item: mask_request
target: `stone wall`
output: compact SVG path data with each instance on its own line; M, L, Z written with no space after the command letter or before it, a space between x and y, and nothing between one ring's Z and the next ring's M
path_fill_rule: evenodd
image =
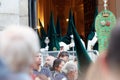
M28 0L0 0L0 30L4 29L6 27L4 26L13 25L28 25Z

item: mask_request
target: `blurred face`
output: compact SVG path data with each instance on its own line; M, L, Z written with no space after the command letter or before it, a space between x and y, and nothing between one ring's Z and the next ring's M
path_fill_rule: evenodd
M58 67L55 69L60 72L63 67L65 63L63 60Z
M41 56L42 58L41 53L40 53L36 55L35 56L35 64L40 65L41 65Z
M67 74L72 78L77 79L77 76L78 74L76 70L72 71L71 71Z
M64 60L66 63L69 59L69 57L67 56L63 56L65 57L60 57L60 59Z
M51 60L48 56L46 59L46 64L50 64Z
M51 64L51 58L48 56L45 61L45 65L48 66Z
M52 67L53 65L53 63L56 58L52 56L47 56L45 63L45 66L48 67Z

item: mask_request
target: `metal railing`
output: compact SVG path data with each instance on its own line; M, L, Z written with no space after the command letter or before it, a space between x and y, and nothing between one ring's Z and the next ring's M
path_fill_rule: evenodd
M44 62L46 57L49 55L53 56L57 58L58 55L60 51L43 51L42 54L43 58L43 62ZM97 50L89 50L91 51L87 51L89 56L94 63L97 58L99 54ZM71 60L76 57L76 51L65 51L68 52L69 56L70 61Z

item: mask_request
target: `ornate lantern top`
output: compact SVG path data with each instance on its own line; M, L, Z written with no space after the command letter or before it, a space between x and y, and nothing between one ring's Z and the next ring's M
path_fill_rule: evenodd
M48 37L47 38L46 36L45 42L47 45L50 41Z
M103 0L104 2L104 9L107 10L107 9L108 3L107 5L108 0Z

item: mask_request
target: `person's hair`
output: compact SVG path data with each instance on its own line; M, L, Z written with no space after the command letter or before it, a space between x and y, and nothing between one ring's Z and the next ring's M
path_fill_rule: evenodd
M76 56L74 59L74 61L78 61Z
M58 68L59 66L63 60L61 59L55 59L53 63L53 70L56 70L57 66Z
M69 55L67 51L63 51L59 53L58 58L68 56L69 58Z
M74 62L70 61L68 62L67 62L64 66L62 70L65 74L69 73L71 71L76 71L77 70L77 66Z
M119 70L120 66L120 62L119 64L120 60L120 23L119 21L113 30L112 29L111 35L109 40L109 44L106 57L106 60L109 67L114 67L114 69L117 69L118 68Z
M40 50L39 45L38 37L37 35L32 28L24 26L8 26L8 28L7 28L1 32L0 47L0 58L4 59L4 61L7 65L8 67L14 71L19 71L23 70L23 71L28 69L29 65L31 65L32 64L34 59L33 59L36 52L39 52L39 48Z

